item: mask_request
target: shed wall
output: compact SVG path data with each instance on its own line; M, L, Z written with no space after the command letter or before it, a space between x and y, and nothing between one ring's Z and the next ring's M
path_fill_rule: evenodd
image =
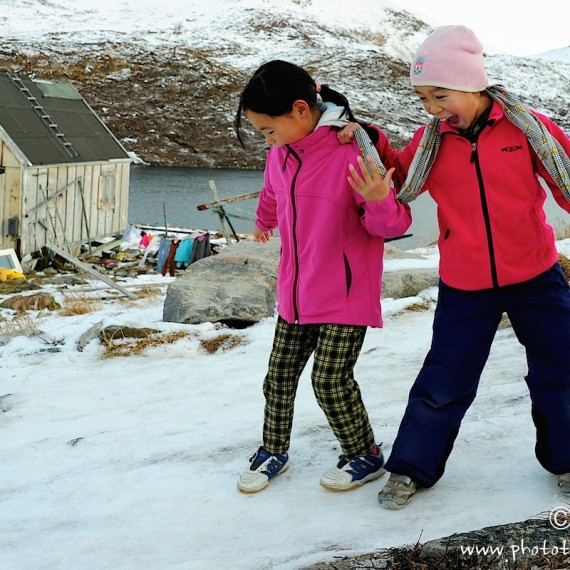
M130 162L115 162L117 163L56 165L48 167L30 167L25 169L23 179L22 226L22 256L40 250L47 242L72 252L72 248L93 239L105 237L122 231L127 225ZM101 201L102 177L110 182L112 201L105 203Z
M21 192L20 194L21 178L22 172L20 162L10 148L4 141L0 141L1 149L1 158L0 163L5 169L4 174L0 175L0 240L0 249L14 248L18 254L19 245L18 236L9 236L9 222L10 218L20 218Z

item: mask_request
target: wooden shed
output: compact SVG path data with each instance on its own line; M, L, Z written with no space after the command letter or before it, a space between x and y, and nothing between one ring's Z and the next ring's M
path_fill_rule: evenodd
M0 249L13 248L24 265L46 244L51 244L74 255L78 254L81 244L122 231L127 226L129 177L131 159L123 147L70 83L23 78L0 73Z

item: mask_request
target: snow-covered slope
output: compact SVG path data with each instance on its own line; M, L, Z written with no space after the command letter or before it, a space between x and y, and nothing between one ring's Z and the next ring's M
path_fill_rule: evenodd
M154 164L192 166L261 167L265 155L255 137L249 151L243 151L236 143L231 129L239 92L250 73L264 61L276 58L288 59L307 68L315 78L345 93L358 117L379 124L397 146L405 143L419 124L428 119L409 86L408 67L415 48L431 30L430 26L388 0L217 0L204 4L203 0L97 0L74 0L3 0L0 30L0 66L13 73L71 80L127 148ZM568 47L537 58L519 58L502 55L487 56L491 77L521 95L532 106L542 109L570 133L570 116L566 113L570 103Z

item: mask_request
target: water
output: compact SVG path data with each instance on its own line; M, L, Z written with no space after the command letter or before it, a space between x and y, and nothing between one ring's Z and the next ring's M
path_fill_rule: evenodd
M198 211L197 206L215 201L209 184L209 180L214 180L220 199L260 191L263 183L263 171L185 168L164 168L132 166L130 178L129 207L128 222L136 224L165 225L165 215L168 226L216 231L221 229L219 216L211 210ZM251 232L254 223L257 200L249 199L224 207L236 232L241 233Z
M132 166L129 201L129 224L165 225L165 212L168 226L214 231L220 231L221 225L218 215L211 210L199 211L196 206L214 201L209 181L214 180L220 199L259 191L263 186L263 171L226 169L168 168ZM408 232L414 235L394 242L402 249L409 249L435 243L438 235L435 204L428 195L422 195L412 204L413 224ZM236 233L251 233L258 199L249 199L224 206ZM557 238L569 236L568 214L559 207L547 189L548 198L544 206L548 219L555 229Z

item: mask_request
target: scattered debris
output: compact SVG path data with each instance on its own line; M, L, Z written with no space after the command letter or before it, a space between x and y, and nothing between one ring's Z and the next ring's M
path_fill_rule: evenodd
M76 343L76 347L79 352L82 352L87 345L92 341L99 337L103 325L103 321L99 321L99 322L91 326L88 330L83 333Z

